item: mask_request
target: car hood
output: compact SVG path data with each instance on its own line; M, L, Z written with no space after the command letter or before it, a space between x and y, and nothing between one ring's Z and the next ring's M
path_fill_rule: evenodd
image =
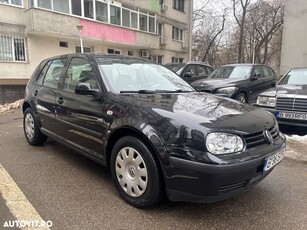
M306 96L307 94L307 85L278 85L276 88L277 93L278 95L287 94L298 95L302 95Z
M210 79L206 78L206 79L199 80L192 82L192 86L199 89L210 89L224 87L228 86L232 86L245 79Z
M278 96L285 95L298 95L307 96L307 85L279 85L275 87L277 88L272 88L265 91L260 94L262 96L275 97L277 93Z
M120 114L134 113L131 117L134 117L135 122L144 122L149 123L156 127L163 127L167 122L177 129L184 128L197 131L198 130L230 130L235 132L239 132L243 134L259 132L271 128L276 123L273 115L265 111L249 105L238 102L234 100L205 93L194 93L170 94L130 94L132 95L124 94L120 95L120 99L125 105L125 112Z

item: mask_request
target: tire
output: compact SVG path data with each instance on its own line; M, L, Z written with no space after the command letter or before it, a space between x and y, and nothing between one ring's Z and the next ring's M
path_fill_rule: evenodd
M160 176L158 165L152 154L145 144L135 137L127 136L118 140L114 146L111 154L110 165L112 178L118 191L123 199L128 203L139 208L146 208L152 206L160 201L162 192L161 191L161 182L162 180Z
M40 130L37 119L32 109L31 108L27 108L24 113L23 124L24 133L27 141L30 145L42 145L46 141L47 137L40 132Z
M240 93L236 96L236 100L238 100L240 102L244 103L248 103L247 100L247 98L245 94L244 93Z

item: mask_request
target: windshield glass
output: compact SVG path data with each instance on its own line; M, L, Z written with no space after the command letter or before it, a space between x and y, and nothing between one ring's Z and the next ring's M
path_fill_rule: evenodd
M186 64L184 63L172 63L170 64L166 64L165 67L173 71L173 72L177 72L177 74L179 70L183 68Z
M280 82L279 85L307 85L307 69L293 69L284 76Z
M223 66L214 70L208 77L209 78L225 78L234 79L238 78L241 79L248 78L250 74L252 67L253 66Z
M170 70L160 65L145 61L134 59L124 59L122 58L116 59L112 58L97 58L99 66L107 80L113 91L121 93L130 92L175 92L177 91L190 92L195 90L192 87L178 76Z

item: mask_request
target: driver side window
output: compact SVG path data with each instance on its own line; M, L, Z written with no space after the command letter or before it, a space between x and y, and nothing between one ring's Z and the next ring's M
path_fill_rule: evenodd
M76 85L80 83L88 83L90 84L92 89L99 89L98 82L92 67L89 62L85 59L81 58L72 58L71 63L70 63L64 79L64 83L63 90L65 91L74 93Z

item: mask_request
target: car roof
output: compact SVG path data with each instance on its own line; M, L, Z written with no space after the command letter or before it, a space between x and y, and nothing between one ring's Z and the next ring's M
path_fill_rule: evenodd
M71 54L67 54L55 56L46 59L44 60L49 60L65 58L74 57L83 57L102 58L112 58L117 59L134 60L138 60L144 62L153 63L159 65L161 65L160 64L147 59L142 58L133 56L129 56L114 54L93 53L69 53Z

